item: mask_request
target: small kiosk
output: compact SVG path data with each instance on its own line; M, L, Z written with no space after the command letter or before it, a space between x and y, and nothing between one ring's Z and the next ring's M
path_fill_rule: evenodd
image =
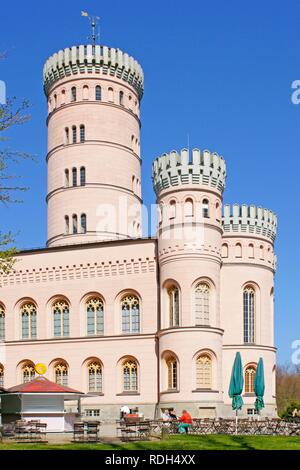
M79 418L77 413L65 413L64 400L79 400L84 394L68 387L52 382L41 375L29 382L9 388L1 394L2 424L11 423L21 419L28 421L37 420L47 424L47 432L63 432L72 430L74 421Z

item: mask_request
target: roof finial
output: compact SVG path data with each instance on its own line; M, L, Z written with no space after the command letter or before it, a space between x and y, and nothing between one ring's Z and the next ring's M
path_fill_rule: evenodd
M100 40L100 36L98 23L101 17L93 15L89 15L89 13L85 11L81 11L81 16L86 17L90 20L92 29L92 35L91 37L92 41L93 53L95 47L96 39ZM95 32L95 27L98 26L98 30L96 34ZM90 37L87 38L90 39Z

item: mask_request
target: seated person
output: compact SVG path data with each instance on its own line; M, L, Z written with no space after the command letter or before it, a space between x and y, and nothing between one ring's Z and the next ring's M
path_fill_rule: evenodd
M171 420L177 420L177 417L174 410L173 409L169 409L168 412L169 416Z
M179 422L178 429L179 433L188 433L188 428L191 427L192 423L192 418L190 414L185 410L182 411L182 415L179 419L180 423Z

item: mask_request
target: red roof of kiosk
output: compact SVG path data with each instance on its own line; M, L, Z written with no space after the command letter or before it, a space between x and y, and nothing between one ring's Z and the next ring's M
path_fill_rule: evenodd
M68 387L52 382L44 377L40 376L28 382L7 389L7 393L14 393L18 392L23 393L52 393L79 394L83 394L83 393Z

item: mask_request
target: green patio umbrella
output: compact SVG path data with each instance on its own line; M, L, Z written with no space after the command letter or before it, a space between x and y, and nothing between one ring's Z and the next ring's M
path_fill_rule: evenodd
M260 410L265 407L263 398L264 396L265 388L264 371L264 367L263 360L264 359L260 358L258 364L255 375L254 382L254 391L257 398L256 399L255 404L255 408L258 412L258 416L260 414Z
M231 378L229 388L229 395L232 400L232 409L236 411L236 432L237 434L238 411L242 409L243 404L243 400L241 396L243 389L243 385L244 383L241 356L240 352L237 352L235 358L232 370Z

